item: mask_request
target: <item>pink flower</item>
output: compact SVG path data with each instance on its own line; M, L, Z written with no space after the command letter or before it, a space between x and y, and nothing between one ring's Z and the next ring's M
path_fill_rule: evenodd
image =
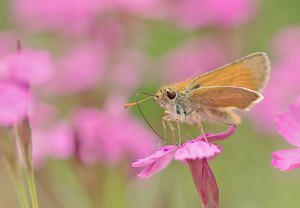
M126 38L125 27L119 19L115 17L109 17L111 18L106 18L101 21L93 30L91 34L94 39L93 38L94 43L98 43L100 45L104 48L105 54L107 54L110 56L116 56L120 50L124 48L126 42Z
M23 50L18 52L17 52L7 56L0 62L0 79L7 79L15 81L32 85L39 85L45 82L51 78L53 74L54 67L51 59L48 53L44 51Z
M203 141L204 136L202 135L197 138L191 141L189 141L179 146L173 145L166 146L162 148L152 155L133 163L133 167L146 167L138 176L142 178L150 177L164 168L170 163L173 159L178 160L183 162L190 159L192 160L201 159L205 158L210 159L217 155L221 153L221 149L216 145ZM207 134L206 137L208 141L215 141L223 139L228 137L232 135L237 127L231 126L228 130L222 133L216 134Z
M85 163L94 163L100 161L110 165L115 165L124 159L124 157L136 158L147 155L152 151L154 146L153 135L138 122L128 114L121 107L124 102L119 99L111 98L103 109L89 108L82 108L74 112L74 124L78 146L78 157Z
M26 88L9 83L0 82L0 93L1 97L0 102L0 126L6 126L15 124L16 122L25 118L27 114L28 108L28 92L27 88Z
M224 49L220 47L220 44L213 40L205 39L207 40L193 41L189 42L178 48L174 50L163 59L165 70L163 76L167 82L174 82L181 81L188 78L195 76L208 71L212 69L220 66L226 63L226 58Z
M41 0L37 1L33 0L11 0L11 6L15 15L15 19L23 25L39 30L54 30L56 29L69 32L81 33L89 30L96 19L98 12L103 10L103 5L102 1L96 0L66 0L62 1L58 0Z
M144 17L149 18L155 18L155 19L163 17L166 10L166 8L167 4L163 1L159 0L111 0L106 2L106 6L108 10L112 11L125 12L130 13Z
M29 110L29 119L31 127L32 135L32 153L33 165L36 167L40 167L45 163L48 158L61 159L68 159L74 155L75 147L75 143L73 130L71 125L65 120L61 120L57 119L57 113L54 107L47 104L36 101L32 101Z
M297 148L292 149L280 150L272 153L272 157L273 155L272 165L277 168L283 171L287 171L300 167L300 98L293 104L289 105L288 111L283 113L279 114L276 121L276 125L279 132L284 138L288 143L297 147Z
M233 26L241 24L249 20L253 15L255 9L255 5L253 1L249 0L196 0L179 0L174 3L174 7L173 16L184 26L190 28L200 27L212 25L215 25L223 27Z
M18 39L15 34L12 33L7 31L1 31L0 34L0 58L2 58L9 54L14 52L16 51L17 43L17 39Z
M300 78L299 74L300 70L300 61L298 55L300 52L300 47L297 41L300 36L300 27L290 27L280 32L274 39L272 47L275 55L274 60L272 63L272 71L271 76L264 92L263 92L265 99L260 103L253 108L251 115L256 121L257 127L263 131L268 132L275 129L272 122L275 118L278 112L287 107L287 105L297 97L300 93Z
M55 76L49 82L46 90L52 93L66 93L79 92L91 89L95 87L99 84L102 79L105 68L105 63L106 55L103 49L95 47L89 44L85 44L76 48L75 48L68 54L60 60Z
M75 145L74 140L73 131L71 127L68 123L64 121L56 122L56 123L50 127L45 128L37 127L33 126L32 131L32 151L33 163L35 167L39 167L44 163L47 158L62 159L67 159L74 155Z
M204 141L204 136L202 135L197 138L191 141L189 141L179 146L175 145L169 145L162 148L153 154L143 159L140 159L132 164L133 167L144 167L144 169L138 176L141 178L146 178L151 176L155 174L163 169L169 165L173 159L178 160L184 163L188 163L196 186L200 196L202 200L203 207L218 207L219 200L218 195L218 189L216 181L212 171L208 165L207 160L212 158L216 156L222 152L221 148L214 144ZM232 135L235 131L236 127L234 125L229 127L227 131L217 134L207 134L206 137L208 141L215 141L227 138Z
M31 51L27 50L25 51L20 51L13 54L7 55L0 61L0 88L1 98L0 103L1 107L0 114L0 125L13 125L18 121L24 119L28 114L28 104L32 95L29 92L28 85L37 85L41 84L47 80L52 74L52 64L48 54L43 51Z
M124 50L121 57L117 60L115 62L112 66L111 70L108 71L106 76L110 83L114 83L114 85L112 89L122 93L130 92L134 89L140 84L143 70L143 66L147 65L146 64L145 62L146 58L143 53L139 52L140 51L128 50L126 51Z

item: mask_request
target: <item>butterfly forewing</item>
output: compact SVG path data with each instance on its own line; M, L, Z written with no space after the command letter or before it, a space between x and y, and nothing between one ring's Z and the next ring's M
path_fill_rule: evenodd
M245 88L240 87L222 86L216 87L203 87L193 91L190 93L188 98L194 109L198 109L200 107L222 108L226 108L231 107L242 109L246 109L263 98L261 94L252 90Z
M186 82L184 82L186 91L191 91L195 89L200 87L219 86L230 86L243 87L252 90L260 92L262 91L268 79L270 71L270 65L268 57L265 53L254 53L228 65L222 67L194 78Z

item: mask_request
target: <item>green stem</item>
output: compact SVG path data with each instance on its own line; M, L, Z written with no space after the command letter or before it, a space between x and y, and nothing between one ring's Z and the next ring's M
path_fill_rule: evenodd
M18 141L19 142L22 154L22 156L26 169L26 177L30 193L31 198L32 208L38 208L38 204L36 188L35 183L33 166L32 165L32 159L31 142L31 138L28 139L30 139L29 146L29 150L27 151L25 151L25 147L26 148L23 141L18 132L18 130L17 126L14 126L14 132L15 136Z
M34 172L33 170L29 170L27 171L26 172L26 176L30 192L31 197L32 205L33 208L38 208L38 203L36 188L35 183Z
M14 171L12 166L7 159L3 156L4 162L9 174L8 174L10 177L13 183L15 189L17 193L20 204L22 208L30 208L29 203L27 199L26 192L24 186L24 185L21 179L20 174L19 174Z

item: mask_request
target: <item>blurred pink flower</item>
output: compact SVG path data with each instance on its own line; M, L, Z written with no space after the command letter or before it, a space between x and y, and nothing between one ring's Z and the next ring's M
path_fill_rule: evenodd
M0 79L7 79L18 82L33 85L39 85L45 82L50 79L53 75L54 66L50 57L48 53L44 51L23 50L18 52L17 52L7 56L0 62Z
M57 113L55 107L46 103L42 102L41 103L38 99L32 98L29 107L29 111L28 115L30 124L33 126L41 126L45 127L48 126L50 121L54 121L57 116Z
M58 30L70 32L75 33L79 33L88 31L96 20L97 15L103 8L103 2L99 0L66 0L62 1L58 0L41 0L37 1L33 0L14 0L10 1L13 12L16 20L27 27L38 30Z
M173 15L184 27L191 28L200 27L214 25L218 26L223 27L235 26L246 22L254 15L255 11L255 2L251 0L195 0L179 0L174 3Z
M91 34L94 39L94 43L101 45L104 49L106 54L110 55L108 56L113 56L118 54L119 50L121 50L124 48L126 39L126 34L124 30L124 26L119 19L112 17L108 18L106 18L99 22L92 32Z
M27 116L28 104L28 92L27 88L26 88L9 83L5 83L0 81L0 93L1 97L0 102L0 126L4 126L11 125L15 124L17 121L21 120Z
M29 91L28 85L37 85L42 83L46 81L52 74L53 69L49 55L45 52L41 51L33 51L28 50L24 51L19 51L9 55L7 55L2 59L0 61L0 85L1 97L0 106L1 104L0 123L2 125L11 125L15 123L20 120L24 119L28 114L28 104L31 98Z
M149 18L159 19L165 16L167 5L165 1L157 0L109 0L111 1L106 1L106 8L111 11L125 12L137 15L144 17Z
M300 167L300 98L293 104L289 105L287 112L282 113L277 116L276 123L277 129L287 142L297 147L297 148L292 149L280 150L272 153L272 157L273 155L272 165L277 168L283 171L287 171Z
M73 131L70 125L64 121L57 122L51 127L45 128L41 128L33 126L32 129L32 151L33 163L35 167L39 167L44 163L47 158L62 159L67 159L73 156L75 147L74 139L73 135Z
M124 50L119 58L120 59L115 60L115 62L112 66L111 70L108 71L106 80L110 83L114 83L112 90L115 90L124 93L129 93L139 85L142 77L144 67L146 64L146 58L143 53L139 52L140 51L128 50Z
M300 29L296 27L294 28L288 28L282 31L274 38L273 45L273 50L275 55L276 61L272 66L272 70L269 82L266 87L265 91L263 93L265 99L254 107L250 116L256 119L256 123L257 127L263 131L267 132L274 129L273 122L278 112L282 111L290 102L294 101L296 97L300 94L300 75L299 77L300 69L300 60L298 56L300 52L300 46L298 43L298 39L300 36Z
M74 124L76 132L76 137L78 145L78 150L79 158L85 163L94 163L98 161L104 162L107 164L113 165L119 162L126 157L137 158L145 155L152 151L154 146L153 135L148 131L137 121L128 114L126 112L121 106L126 102L119 102L118 99L111 99L103 109L89 108L82 108L77 110L74 114Z
M226 63L226 57L225 52L216 41L205 39L207 40L192 41L174 50L163 59L165 70L163 76L167 82L174 82L181 81L188 78L195 76L220 66Z
M169 145L162 148L153 154L145 158L141 159L131 165L134 167L144 167L144 169L138 176L141 178L146 178L151 176L155 174L163 169L168 166L173 159L178 160L184 163L188 163L193 177L194 182L197 188L199 195L202 200L203 207L218 207L219 199L219 194L217 184L214 175L209 166L206 159L210 159L221 153L221 148L214 144L204 141L204 136L200 135L199 137L191 141L189 141L179 146L175 145ZM232 135L236 129L235 125L231 126L224 132L216 134L206 134L206 137L209 142L214 141L225 139Z
M75 147L75 143L74 139L73 130L70 124L66 120L57 120L57 114L54 107L45 103L42 103L37 100L35 100L30 103L29 114L29 120L31 125L32 137L32 150L33 164L35 167L39 167L43 165L48 158L61 159L67 159L74 155Z
M298 41L300 37L300 26L290 26L281 30L273 39L271 47L273 54L274 52L275 57L282 59L288 59L292 58L290 56L294 54L292 51L299 50L300 50L300 46ZM290 53L287 52L291 51ZM295 56L297 56L296 53Z
M46 88L49 92L54 93L67 93L78 92L91 89L98 85L103 77L102 75L105 69L106 54L105 54L103 49L99 47L95 47L89 44L84 44L74 49L68 54L59 61L58 65L57 70L52 80L50 80Z
M6 56L7 55L12 53L16 51L17 45L17 40L18 40L16 36L12 33L7 31L1 31L0 34L0 59Z

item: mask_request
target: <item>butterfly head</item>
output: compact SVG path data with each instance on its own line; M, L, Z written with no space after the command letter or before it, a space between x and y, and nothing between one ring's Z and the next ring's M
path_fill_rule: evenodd
M177 96L177 94L176 90L169 87L165 87L160 89L155 93L154 99L160 106L165 108L173 103Z

